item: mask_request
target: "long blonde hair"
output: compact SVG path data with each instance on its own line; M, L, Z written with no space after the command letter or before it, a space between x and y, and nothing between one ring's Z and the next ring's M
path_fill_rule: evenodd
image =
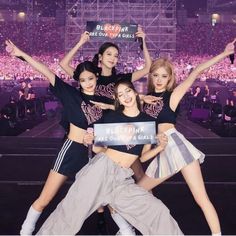
M149 72L148 79L148 93L154 92L155 91L155 87L154 87L151 75L153 72L162 67L167 71L168 75L170 78L167 84L167 86L166 90L169 91L173 91L176 86L176 83L175 76L172 63L167 59L165 58L159 58L152 62L152 64Z

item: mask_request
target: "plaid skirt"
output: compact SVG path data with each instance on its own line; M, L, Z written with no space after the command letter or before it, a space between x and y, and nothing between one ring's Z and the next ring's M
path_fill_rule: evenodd
M146 171L146 175L152 178L162 178L170 176L176 173L189 164L196 160L199 160L200 164L204 161L205 154L192 145L183 135L174 128L165 131L168 138L168 143L163 151L157 155L149 165Z

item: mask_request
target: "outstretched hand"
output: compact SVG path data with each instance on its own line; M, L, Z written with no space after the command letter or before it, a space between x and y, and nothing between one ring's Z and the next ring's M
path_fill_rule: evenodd
M227 44L224 51L228 53L229 54L233 54L235 49L235 45L234 45L236 42L236 37L233 41Z
M141 99L147 104L151 104L156 105L154 104L159 104L162 99L162 97L158 97L150 95L146 95Z
M107 104L106 103L98 102L90 100L91 103L100 108L104 110L110 109L114 110L114 109L113 105Z
M89 33L90 32L86 31L82 33L80 39L79 43L82 45L89 41L90 39Z
M23 51L19 49L19 48L15 46L13 42L10 40L6 40L5 42L6 46L6 50L11 56L20 57L23 55Z

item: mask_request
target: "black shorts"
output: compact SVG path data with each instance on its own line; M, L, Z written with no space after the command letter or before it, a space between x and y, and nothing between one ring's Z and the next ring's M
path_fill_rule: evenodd
M84 167L88 162L89 161L88 156L88 148L82 144L73 141L68 139L66 139L62 147L53 163L52 168L50 168L54 171L66 176L70 177L74 177L78 171Z

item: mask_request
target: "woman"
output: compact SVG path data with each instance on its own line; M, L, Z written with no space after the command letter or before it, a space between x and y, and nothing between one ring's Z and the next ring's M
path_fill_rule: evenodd
M135 71L132 73L122 74L124 73L117 73L115 68L118 62L119 54L119 47L115 44L110 42L106 42L101 45L99 49L97 55L96 53L93 59L93 63L97 66L100 66L99 71L98 79L96 89L96 95L109 99L108 102L104 103L93 101L93 104L99 106L103 109L108 109L107 104L105 103L112 103L114 99L114 85L117 79L126 79L130 81L134 81L139 79L145 76L149 71L152 62L146 45L145 38L145 34L139 26L135 36L142 39L143 46L143 50L145 62L145 66L140 70ZM79 41L65 56L60 62L60 66L66 71L68 75L72 76L74 72L74 68L70 64L73 58L78 51L85 43L89 41L89 32L85 31L81 36ZM134 171L136 180L140 180L144 174L141 164L139 160L138 160L131 166ZM105 224L103 213L104 209L99 207L98 212L99 225ZM140 98L146 101L151 103L156 101L155 97L147 97L140 95ZM117 225L125 225L129 227L121 218L119 219L114 219ZM62 126L66 128L66 114L63 118Z
M128 145L108 146L106 150L102 153L97 154L76 176L76 180L65 197L45 222L37 234L48 234L52 235L65 234L77 234L86 218L90 215L101 205L109 205L143 234L168 234L173 235L182 233L174 219L170 215L168 210L163 203L147 191L135 184L132 178L133 172L130 167L140 155L142 151L143 145ZM101 121L102 123L133 122L139 121L140 122L150 121L150 117L140 111L138 102L139 98L134 88L132 83L126 80L120 80L115 87L115 93L116 111L110 111L109 114L104 115ZM159 146L154 148L152 154L156 154L164 148Z
M176 87L175 86L175 78L172 64L166 59L158 59L154 61L151 67L148 82L149 93L162 99L162 103L155 105L146 104L144 107L144 111L156 119L158 126L158 132L164 132L168 137L168 143L166 148L150 164L146 171L146 175L137 183L149 191L179 171L181 172L193 195L195 200L202 210L212 233L219 235L221 231L218 217L215 209L208 197L204 184L199 163L203 162L205 155L197 149L189 142L185 138L182 134L178 132L175 128L177 113L177 109L180 101L201 72L223 59L234 52L234 45L236 39L233 42L228 44L223 52L209 60L197 66L190 74L187 79Z
M74 73L74 79L79 82L81 88L80 91L59 79L51 70L49 70L46 66L35 60L17 47L10 41L6 41L6 44L12 56L21 57L33 67L45 76L46 76L50 83L50 88L54 95L58 97L64 106L70 126L68 136L54 161L46 182L40 195L34 202L30 208L24 222L20 233L23 235L31 235L34 230L36 222L44 209L54 197L62 185L67 179L69 177L74 177L77 172L88 163L88 148L83 143L83 137L86 132L87 128L92 126L94 122L95 122L101 118L103 114L103 110L90 102L90 100L101 101L101 97L94 95L97 79L96 75L97 73L97 69L92 62L86 61L78 65Z
M127 78L133 82L143 77L148 74L150 67L152 62L146 45L145 38L145 34L139 26L135 36L142 39L145 63L144 67L140 70L134 71L133 73L129 73L125 74L121 73L117 74L115 68L118 62L119 52L119 47L115 44L110 42L106 42L101 45L98 52L93 58L93 62L97 67L99 64L100 68L97 86L96 90L96 94L98 95L107 97L113 100L114 85L118 78ZM73 75L74 69L70 64L73 58L77 52L85 43L89 41L89 32L85 31L81 36L79 41L66 55L60 62L61 67L71 76Z

